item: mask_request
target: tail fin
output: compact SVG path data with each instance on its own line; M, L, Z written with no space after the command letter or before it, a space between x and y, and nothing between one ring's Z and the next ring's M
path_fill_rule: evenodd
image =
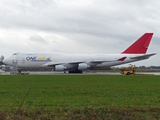
M135 42L123 52L121 53L124 54L145 54L147 50L151 40L153 33L146 33L142 36Z

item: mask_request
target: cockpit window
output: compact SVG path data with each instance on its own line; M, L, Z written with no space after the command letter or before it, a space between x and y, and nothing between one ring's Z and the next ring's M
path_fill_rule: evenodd
M15 55L17 55L17 53L12 54Z

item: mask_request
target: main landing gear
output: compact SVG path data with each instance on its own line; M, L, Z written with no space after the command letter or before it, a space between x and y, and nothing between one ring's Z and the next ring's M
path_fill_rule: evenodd
M75 69L77 70L69 70L69 73L80 73L80 74L84 72L81 70Z

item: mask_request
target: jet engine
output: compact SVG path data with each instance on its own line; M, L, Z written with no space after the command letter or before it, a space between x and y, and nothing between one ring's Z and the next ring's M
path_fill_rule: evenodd
M55 71L64 71L65 69L66 68L62 65L56 65L55 67Z
M88 67L90 66L85 63L80 63L78 66L78 70L86 70L88 68L90 68Z

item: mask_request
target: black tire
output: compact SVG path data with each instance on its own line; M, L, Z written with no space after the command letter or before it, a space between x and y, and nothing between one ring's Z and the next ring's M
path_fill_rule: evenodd
M80 74L84 72L81 70L70 70L69 73L80 73Z
M128 71L126 75L130 75L130 71L129 73Z

